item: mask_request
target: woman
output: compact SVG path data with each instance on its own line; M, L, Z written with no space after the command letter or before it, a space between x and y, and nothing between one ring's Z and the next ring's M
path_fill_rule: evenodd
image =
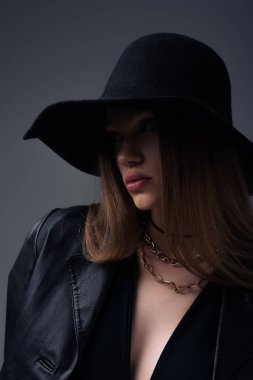
M42 112L24 138L38 137L64 159L81 171L101 176L101 195L99 204L52 210L32 228L9 275L6 325L5 356L0 379L104 379L160 380L170 378L176 379L249 380L253 372L253 282L252 247L253 216L249 196L252 192L253 151L251 142L232 126L229 76L223 61L211 48L189 37L167 33L159 33L138 38L124 51L112 73L100 99L56 103Z

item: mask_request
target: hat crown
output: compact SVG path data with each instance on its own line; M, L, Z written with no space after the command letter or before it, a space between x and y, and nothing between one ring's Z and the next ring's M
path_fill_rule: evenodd
M223 61L216 52L206 45L192 38L182 35L170 33L157 33L144 36L131 43L123 52L119 58L114 69L111 74L100 99L131 99L160 98L175 97L188 99L201 104L210 109L218 115L228 123L232 123L230 82L228 72Z

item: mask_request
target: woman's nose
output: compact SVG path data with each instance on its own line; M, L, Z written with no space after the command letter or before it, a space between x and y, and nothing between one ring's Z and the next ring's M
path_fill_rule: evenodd
M124 139L117 151L117 162L121 165L129 166L133 166L141 164L143 162L144 158L142 151L138 144L135 143L137 142L133 142L132 139Z

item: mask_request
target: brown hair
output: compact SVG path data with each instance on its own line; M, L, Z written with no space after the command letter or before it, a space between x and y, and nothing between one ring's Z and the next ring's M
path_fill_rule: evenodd
M214 127L211 121L173 114L169 115L160 111L155 111L159 124L159 131L162 171L161 204L164 230L172 251L177 259L183 259L191 272L208 280L223 284L236 285L253 289L253 214L246 182L237 150L228 133L222 134L217 123ZM100 203L90 205L84 229L83 248L85 258L95 262L106 262L120 260L129 256L135 252L140 238L141 231L139 217L142 213L136 208L124 185L115 163L110 145L106 142L100 149L99 168L101 179ZM215 269L211 274L191 259L193 251L204 254L206 261ZM203 122L207 123L203 129Z

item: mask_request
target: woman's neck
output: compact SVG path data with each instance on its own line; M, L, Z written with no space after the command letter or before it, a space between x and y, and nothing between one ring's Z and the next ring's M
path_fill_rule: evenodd
M164 227L162 221L161 213L159 208L154 208L156 209L152 209L150 215L150 219L151 219L148 224L148 231L152 240L154 241L159 248L164 254L169 256L171 257L175 257L169 245L164 232Z
M155 271L159 273L164 279L174 281L178 283L188 283L193 282L199 279L199 277L189 271L189 270L182 266L180 267L174 267L171 265L162 261L158 260L156 256L152 251L150 247L144 245L143 247L145 256L148 263L152 265ZM149 220L148 225L148 233L151 239L157 246L162 253L171 258L176 258L170 246L165 234L165 233L160 232ZM165 229L161 221L162 219L158 209L152 210L151 217L154 223L162 230ZM139 258L139 263L141 267L141 271L142 275L146 276L145 270L143 267L143 262L140 256ZM207 268L205 262L202 266ZM149 279L153 281L152 277Z

